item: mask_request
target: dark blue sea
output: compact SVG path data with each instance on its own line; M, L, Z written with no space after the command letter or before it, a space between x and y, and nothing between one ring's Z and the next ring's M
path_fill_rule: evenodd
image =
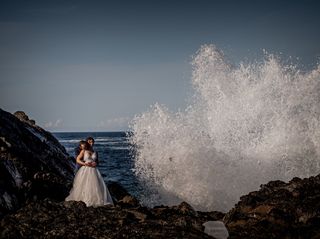
M68 132L64 133L52 133L66 149L71 156L75 156L74 148L78 146L80 140L84 140L91 135L95 140L94 149L98 152L99 158L99 162L98 168L106 183L109 181L114 181L119 183L133 195L140 198L142 191L142 187L135 175L133 171L134 164L134 160L130 152L131 146L126 136L126 132L71 132L73 133Z

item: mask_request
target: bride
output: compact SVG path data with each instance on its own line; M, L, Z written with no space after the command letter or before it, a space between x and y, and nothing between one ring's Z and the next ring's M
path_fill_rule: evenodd
M87 206L92 206L113 205L112 198L107 188L99 171L96 167L98 162L98 154L94 151L92 146L94 142L93 138L89 137L86 141L80 141L80 146L81 150L79 155L77 156L76 161L78 164L82 166L77 172L74 179L73 186L68 197L65 198L65 201L75 200L76 201L81 201L85 202ZM90 141L91 145L88 143ZM81 160L83 157L83 161Z

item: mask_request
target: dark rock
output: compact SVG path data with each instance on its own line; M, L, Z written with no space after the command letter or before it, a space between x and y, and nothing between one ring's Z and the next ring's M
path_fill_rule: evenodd
M197 212L194 210L192 206L185 202L183 202L179 204L177 208L177 210L179 210L182 214L187 215L197 215Z
M35 202L32 202L19 210L16 213L5 216L0 223L0 238L213 238L203 232L203 228L201 224L204 219L180 214L176 214L178 208L170 207L166 208L166 214L176 216L163 218L164 215L155 216L151 214L153 209L144 207L125 209L112 206L88 207L82 202L71 201L65 202L58 202L50 199L47 199Z
M7 213L15 210L22 206L27 202L48 197L53 199L62 200L68 195L74 175L75 160L69 156L65 149L52 134L37 126L33 120L29 120L29 118L24 112L20 111L16 112L15 116L7 112L0 109L0 191L0 218Z
M167 225L184 226L196 228L198 230L203 231L204 229L202 224L208 221L217 220L222 220L224 214L219 212L205 212L195 211L187 202L183 202L177 206L167 207L169 206L158 206L151 209L152 217L162 221L163 224Z
M252 192L245 196L242 196L240 201L235 206L224 218L224 222L229 230L230 238L320 238L320 175L304 179L294 178L288 183L280 181L272 181L262 186L259 191Z
M29 117L24 113L26 112L21 111L17 111L14 113L14 117L15 116L22 121L26 123L32 125L30 126L39 127L35 125L37 124L36 123L35 120L31 119L29 119Z
M122 207L124 208L133 207L139 207L140 205L139 201L134 197L130 195L128 195L124 197L120 200L119 200L117 204Z
M17 111L14 113L14 117L15 116L22 121L29 121L29 117L24 113L26 112L21 111Z
M122 187L123 186L118 183L113 181L109 181L107 185L109 191L115 201L118 201L122 199L126 196L131 196L126 189Z

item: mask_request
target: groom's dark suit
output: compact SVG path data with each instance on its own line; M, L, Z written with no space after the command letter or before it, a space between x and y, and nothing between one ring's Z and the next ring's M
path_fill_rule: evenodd
M81 150L79 146L78 146L75 148L74 149L75 158L78 158L76 157L80 154Z

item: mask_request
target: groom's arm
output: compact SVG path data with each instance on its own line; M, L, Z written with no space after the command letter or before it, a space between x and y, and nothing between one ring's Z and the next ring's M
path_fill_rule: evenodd
M81 150L79 146L78 146L75 148L74 149L75 158L77 158L77 157L80 153Z

